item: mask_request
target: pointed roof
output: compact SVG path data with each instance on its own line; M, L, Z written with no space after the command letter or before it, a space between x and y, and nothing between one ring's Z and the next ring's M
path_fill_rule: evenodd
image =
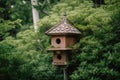
M61 22L59 22L61 23L51 28L47 31L45 33L48 35L80 35L81 33L79 30L69 23L67 19L66 14L65 14Z

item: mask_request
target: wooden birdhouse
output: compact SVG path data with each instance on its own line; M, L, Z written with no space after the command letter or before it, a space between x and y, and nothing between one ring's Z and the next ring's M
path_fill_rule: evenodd
M53 64L59 66L66 65L67 63L68 55L70 55L72 49L71 46L72 46L76 43L77 39L76 41L77 37L81 34L81 32L68 22L67 17L66 19L66 15L64 15L64 17L60 23L54 27L53 27L47 31L45 33L50 36L52 36L51 38L51 42L52 48L50 48L47 50L53 51L54 56L53 57Z

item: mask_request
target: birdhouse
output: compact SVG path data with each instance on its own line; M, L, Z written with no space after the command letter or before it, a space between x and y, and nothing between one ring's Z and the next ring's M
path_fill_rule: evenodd
M53 64L57 66L67 65L65 64L67 64L68 56L70 55L72 48L71 48L77 41L77 37L82 33L72 25L71 25L67 19L66 15L65 14L61 22L57 25L53 27L47 31L45 33L50 36L51 36L51 43L52 47L47 50L52 51L54 56L53 57Z

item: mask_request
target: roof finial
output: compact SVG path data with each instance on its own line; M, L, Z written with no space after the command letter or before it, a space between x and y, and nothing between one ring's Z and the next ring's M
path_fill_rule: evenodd
M67 18L67 15L65 11L64 13L63 17L64 16L62 20L62 22L66 22Z
M64 16L67 16L66 12L64 12Z

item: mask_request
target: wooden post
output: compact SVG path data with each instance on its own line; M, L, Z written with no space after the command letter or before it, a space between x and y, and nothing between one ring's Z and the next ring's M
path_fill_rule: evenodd
M64 80L67 80L67 73L66 68L63 68L64 78Z

